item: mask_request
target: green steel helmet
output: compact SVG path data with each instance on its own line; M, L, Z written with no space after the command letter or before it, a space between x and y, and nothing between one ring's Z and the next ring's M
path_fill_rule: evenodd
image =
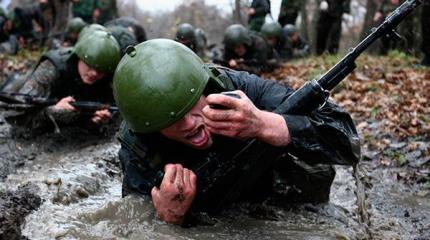
M224 38L223 42L227 48L233 48L238 45L243 44L250 46L252 43L252 41L250 33L243 25L239 24L235 24L230 26L225 30Z
M109 73L114 72L117 65L120 60L120 48L118 43L112 35L113 34L102 31L94 31L90 34L86 35L79 39L74 48L74 53L83 61L88 65L93 68L97 70L105 73Z
M81 38L85 36L86 34L91 33L95 31L107 31L105 27L101 25L97 24L90 24L83 28L81 32L80 33L79 38Z
M135 35L126 28L121 26L116 26L112 25L112 26L107 27L108 32L110 32L117 41L120 47L121 56L123 56L127 47L136 45L138 43L136 39Z
M119 64L115 72L113 82L113 90L116 103L119 108L121 114L132 130L139 133L147 133L159 131L173 124L179 120L194 107L202 95L208 84L211 83L223 88L223 83L216 77L212 73L198 56L191 50L184 45L172 40L164 39L153 39L128 48L125 55Z
M80 17L77 17L70 20L69 21L66 28L66 32L68 33L72 33L72 32L76 33L80 33L83 28L87 25Z
M175 40L177 41L186 40L190 41L194 41L195 37L195 29L191 24L187 23L183 23L178 26L178 31L177 29Z
M298 31L296 27L294 26L296 25L288 24L284 26L283 30L284 34L286 37L290 37L295 33Z
M268 22L264 24L261 29L261 33L264 37L269 38L274 37L278 38L282 38L283 36L283 30L281 25L277 22Z

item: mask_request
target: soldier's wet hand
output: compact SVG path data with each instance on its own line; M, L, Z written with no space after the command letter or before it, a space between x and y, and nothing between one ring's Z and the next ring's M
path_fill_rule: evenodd
M59 110L65 110L74 111L77 109L70 104L70 103L75 102L75 99L73 97L69 96L64 98L63 98L58 102L54 105L54 109Z
M222 94L212 94L207 96L206 100L209 105L222 105L227 109L214 109L207 106L202 110L205 117L205 122L210 132L217 134L239 139L257 138L267 143L277 146L287 146L291 140L285 120L281 115L265 111L259 110L246 95L246 94L241 91L233 91L232 93L239 95L240 99L235 98Z
M104 110L100 110L96 111L91 119L92 122L96 124L104 124L108 122L112 117L112 114L106 109L102 109Z
M191 206L196 195L197 177L191 170L184 168L179 164L167 164L165 167L165 174L160 187L154 187L151 192L152 200L158 216L160 219L169 223L178 224L182 224L186 214Z

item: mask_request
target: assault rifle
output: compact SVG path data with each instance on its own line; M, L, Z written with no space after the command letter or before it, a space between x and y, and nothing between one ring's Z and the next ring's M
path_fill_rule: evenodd
M224 204L237 200L240 194L244 190L252 190L253 186L257 183L262 175L272 168L276 161L285 151L285 150L274 147L260 141L253 139L248 142L245 147L232 158L228 159L209 158L199 166L193 169L198 178L198 192L195 204L200 209L208 211L215 211ZM359 43L355 48L351 48L344 58L343 58L327 72L317 80L313 80L307 83L286 99L274 112L285 114L307 115L324 105L328 98L329 92L356 68L355 60L373 43L381 37L388 34L396 34L393 29L409 14L417 7L421 4L423 0L407 0L392 13L379 27L372 29L372 33ZM209 205L209 209L201 207ZM161 182L160 178L157 183Z
M49 106L55 105L60 99L53 99L41 97L34 96L26 94L16 93L12 93L0 92L0 108L11 110L22 110L39 108L43 108ZM117 106L113 106L96 102L84 101L77 101L75 102L71 102L70 104L77 109L83 112L92 113L96 111L106 109L112 112L117 112L118 110Z

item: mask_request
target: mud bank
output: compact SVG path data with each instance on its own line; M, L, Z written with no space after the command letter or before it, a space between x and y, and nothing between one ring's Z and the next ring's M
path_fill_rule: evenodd
M37 194L38 190L39 190L37 186L31 184L27 184L27 185L19 187L16 191L4 191L0 192L0 239L7 239L11 240L18 239L28 239L21 236L21 226L24 222L25 216L40 206L42 202L41 198Z

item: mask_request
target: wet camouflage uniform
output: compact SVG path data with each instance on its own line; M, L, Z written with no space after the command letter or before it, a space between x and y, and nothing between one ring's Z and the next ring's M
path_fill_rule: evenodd
M243 59L243 62L239 63L235 70L246 71L254 74L259 75L263 72L269 72L279 65L280 60L279 56L276 52L267 42L264 37L255 32L251 32L250 37L251 35L252 42L250 46L245 45L246 49L245 55L241 57L236 54L233 49L225 47L224 52L223 61L223 65L227 65L229 61L233 59L236 60Z
M270 13L270 0L253 0L251 5L252 6L250 7L255 9L255 14L251 15L248 20L249 28L254 31L259 32L261 28L265 21L265 18L268 13Z
M10 88L19 89L19 93L27 94L41 97L45 97L59 100L68 96L73 96L76 101L92 101L110 104L114 103L112 92L111 83L112 77L108 76L92 85L88 85L83 83L78 72L78 58L73 54L71 48L63 48L56 50L51 50L42 57L34 69L25 79L16 82ZM51 106L38 110L28 111L20 115L8 119L8 121L15 125L22 126L28 129L42 129L55 127L59 125L75 123L84 126L89 126L91 115L80 114L77 110L72 112L68 111L56 110ZM7 89L4 91L9 91L14 89ZM21 83L23 85L20 89Z
M306 116L285 114L282 115L287 123L292 140L290 145L282 149L285 154L281 154L274 168L262 173L263 177L253 182L247 182L243 189L249 189L239 193L241 200L262 200L269 196L279 199L283 202L323 202L328 201L331 184L335 175L332 164L352 165L358 162L360 157L359 139L353 123L349 115L334 104L328 103L321 109ZM155 182L167 163L179 163L190 169L195 169L201 163L213 158L230 159L244 147L246 142L222 136L214 136L214 143L209 149L203 150L192 149L172 140L167 139L159 133L139 134L130 130L124 123L118 135L121 145L119 156L123 173L123 195L134 193L150 195ZM236 89L244 91L254 104L260 109L272 111L285 99L292 94L293 90L283 85L251 75L245 72L238 72L226 69L218 69L222 75L218 77L228 86L232 86L228 90ZM193 206L194 210L214 212L219 210L209 199L197 208ZM227 184L225 189L216 196L220 196L227 192L232 185Z
M96 22L100 24L103 24L107 22L108 21L112 20L117 17L118 14L117 13L116 0L97 0L96 5L96 10L97 8L100 12L100 16L98 17Z
M282 0L278 21L281 25L281 26L285 26L286 24L290 24L295 25L298 15L304 2L303 0Z
M85 22L89 23L93 23L93 14L96 7L96 0L79 0L75 1L75 0L73 2L72 14L73 12L73 17L78 17L82 18Z
M342 18L342 14L350 12L350 0L327 0L328 5L328 9L326 11L320 10L319 13L319 18L317 24L317 31L316 54L323 54L326 50L331 54L336 54L339 49L339 44L341 36Z
M422 50L424 55L421 64L426 66L430 66L430 27L429 29L430 23L430 2L428 1L427 1L423 3L421 19L422 33Z
M132 28L134 34L138 43L139 43L143 42L147 40L146 33L142 25L135 19L131 17L121 17L112 20L106 23L105 24L106 27L115 26L120 26L126 28Z

